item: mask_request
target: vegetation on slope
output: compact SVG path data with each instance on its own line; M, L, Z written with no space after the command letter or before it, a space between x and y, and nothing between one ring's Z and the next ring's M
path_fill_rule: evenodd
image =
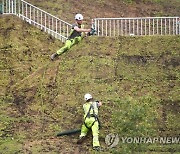
M109 0L95 0L97 1L91 0L80 0L76 1L72 0L58 0L50 1L50 0L45 2L33 0L29 1L29 0L28 1L34 5L39 7L48 12L68 22L74 22L74 15L77 13L81 13L85 16L85 21L90 22L90 19L100 17L104 18L105 17L110 18L114 17L118 18L123 17L145 17L149 16L153 17L158 16L179 16L180 12L180 4L179 0Z
M125 37L113 38L93 37L85 38L79 45L75 46L68 52L62 55L58 60L53 62L49 60L49 55L59 48L63 44L35 28L13 17L6 17L0 18L1 29L0 34L0 48L1 52L0 75L1 94L0 103L0 152L3 153L72 153L79 151L81 153L91 153L91 137L89 137L85 143L79 146L75 145L79 135L68 136L57 138L56 134L61 131L81 127L83 111L82 112L83 97L86 92L90 93L96 98L103 101L104 103L100 111L100 117L103 127L100 134L100 141L103 147L107 148L104 141L106 135L113 132L117 133L121 136L176 136L180 133L179 116L180 118L179 89L179 63L180 39L178 36L152 37ZM121 141L115 149L106 149L107 153L111 152L118 153L128 153L132 151L140 151L171 152L179 152L178 145L160 145L156 144L150 145L145 145L123 144Z

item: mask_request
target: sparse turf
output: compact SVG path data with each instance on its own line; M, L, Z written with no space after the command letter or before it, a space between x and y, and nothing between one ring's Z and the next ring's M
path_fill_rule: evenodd
M69 129L80 128L82 122L83 112L82 107L84 94L88 92L104 103L100 111L100 117L103 127L100 133L100 141L103 147L107 148L104 142L105 135L113 132L119 134L119 136L178 136L180 132L179 118L180 116L180 98L179 94L180 80L180 36L130 37L107 38L94 36L85 39L79 44L63 55L57 60L53 62L49 60L49 55L58 49L63 44L55 39L15 17L9 16L1 16L0 21L0 54L1 58L0 67L0 84L1 88L0 95L0 153L73 153L78 150L81 153L92 153L91 148L91 137L89 137L85 143L80 146L75 145L79 135L66 136L58 138L55 136L58 132ZM171 145L139 145L123 144L121 141L115 149L106 149L107 153L131 153L132 151L163 152L180 152L179 145L175 144Z

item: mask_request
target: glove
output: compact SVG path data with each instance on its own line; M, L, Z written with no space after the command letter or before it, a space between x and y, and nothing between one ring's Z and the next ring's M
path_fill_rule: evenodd
M96 35L96 30L93 28L92 27L90 32L88 32L88 36L95 35Z

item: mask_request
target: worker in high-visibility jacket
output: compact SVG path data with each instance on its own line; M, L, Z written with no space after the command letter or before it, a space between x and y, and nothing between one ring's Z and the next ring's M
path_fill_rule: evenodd
M93 149L99 151L100 149L100 145L98 137L99 136L99 132L100 124L98 116L98 110L99 108L102 104L102 102L96 101L94 101L92 96L91 95L87 93L88 94L85 94L84 98L86 102L85 103L83 106L84 112L84 122L81 129L80 139L76 142L79 144L82 143L89 130L92 130L93 140Z
M65 45L61 48L55 53L54 53L50 56L51 60L53 60L60 55L68 50L74 45L80 42L84 36L89 35L94 35L92 34L96 31L95 30L91 28L89 29L85 29L83 23L82 25L83 19L83 18L82 14L76 14L75 17L76 23L72 25L71 31L69 36L65 43Z

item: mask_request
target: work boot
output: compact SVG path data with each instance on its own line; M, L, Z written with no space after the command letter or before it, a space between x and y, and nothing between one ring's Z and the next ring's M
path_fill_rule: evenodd
M82 138L81 136L77 142L77 144L81 144L85 139L85 136L82 136Z
M97 151L101 151L101 150L100 146L95 146L94 145L93 150Z
M50 56L50 57L52 61L59 55L56 53L55 53Z

